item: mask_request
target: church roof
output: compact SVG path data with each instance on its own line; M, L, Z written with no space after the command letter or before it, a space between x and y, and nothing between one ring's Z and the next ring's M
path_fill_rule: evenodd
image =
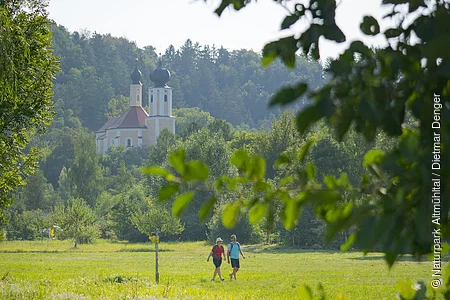
M112 129L135 128L146 128L145 120L148 115L145 111L141 106L130 106L120 117L116 118L112 118L107 121L98 132L104 131Z
M158 66L150 73L150 77L151 81L155 83L155 87L165 87L167 82L170 80L171 76L170 71L163 67L162 68L162 63L159 59Z
M108 119L106 123L98 130L95 132L103 132L111 126L111 125L119 118L116 117Z

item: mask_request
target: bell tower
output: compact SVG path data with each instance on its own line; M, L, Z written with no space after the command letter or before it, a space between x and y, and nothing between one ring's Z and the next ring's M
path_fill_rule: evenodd
M148 111L149 115L146 120L148 133L150 140L150 144L155 144L160 133L163 129L167 129L171 132L175 134L175 118L172 114L172 88L167 85L171 76L170 72L162 66L161 60L159 60L158 65L150 74L150 78L154 85L153 87L149 88Z
M131 77L132 82L130 86L130 107L133 106L142 106L142 82L141 84L142 75L141 71L138 68L138 59L136 59L135 69L134 70L130 77Z

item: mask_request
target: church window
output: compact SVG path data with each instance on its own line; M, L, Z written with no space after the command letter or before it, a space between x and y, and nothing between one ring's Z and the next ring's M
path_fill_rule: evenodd
M139 95L137 95L137 102L139 102Z
M153 103L153 95L151 95L151 103Z
M164 95L164 102L167 102L168 100L168 99L167 95Z
M129 138L126 138L126 147L132 147L132 142L131 138L127 137Z

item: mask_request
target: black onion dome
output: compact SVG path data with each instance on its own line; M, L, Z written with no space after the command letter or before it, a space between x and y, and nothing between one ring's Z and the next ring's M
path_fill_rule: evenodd
M155 84L155 87L164 87L166 84L170 79L171 75L169 71L165 68L162 67L161 59L160 61L159 59L158 66L150 73L150 77L151 81Z
M138 59L136 59L136 63L135 68L133 72L130 77L131 77L132 83L133 84L139 84L142 82L140 82L142 78L142 74L140 70L138 68Z

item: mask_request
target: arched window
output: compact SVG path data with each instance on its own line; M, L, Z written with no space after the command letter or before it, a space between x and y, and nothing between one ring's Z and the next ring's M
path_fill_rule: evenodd
M126 147L132 147L132 139L128 137L125 141L126 141Z
M151 95L151 101L149 102L153 103L153 95Z
M168 99L167 95L164 95L164 102L167 102L168 100Z

